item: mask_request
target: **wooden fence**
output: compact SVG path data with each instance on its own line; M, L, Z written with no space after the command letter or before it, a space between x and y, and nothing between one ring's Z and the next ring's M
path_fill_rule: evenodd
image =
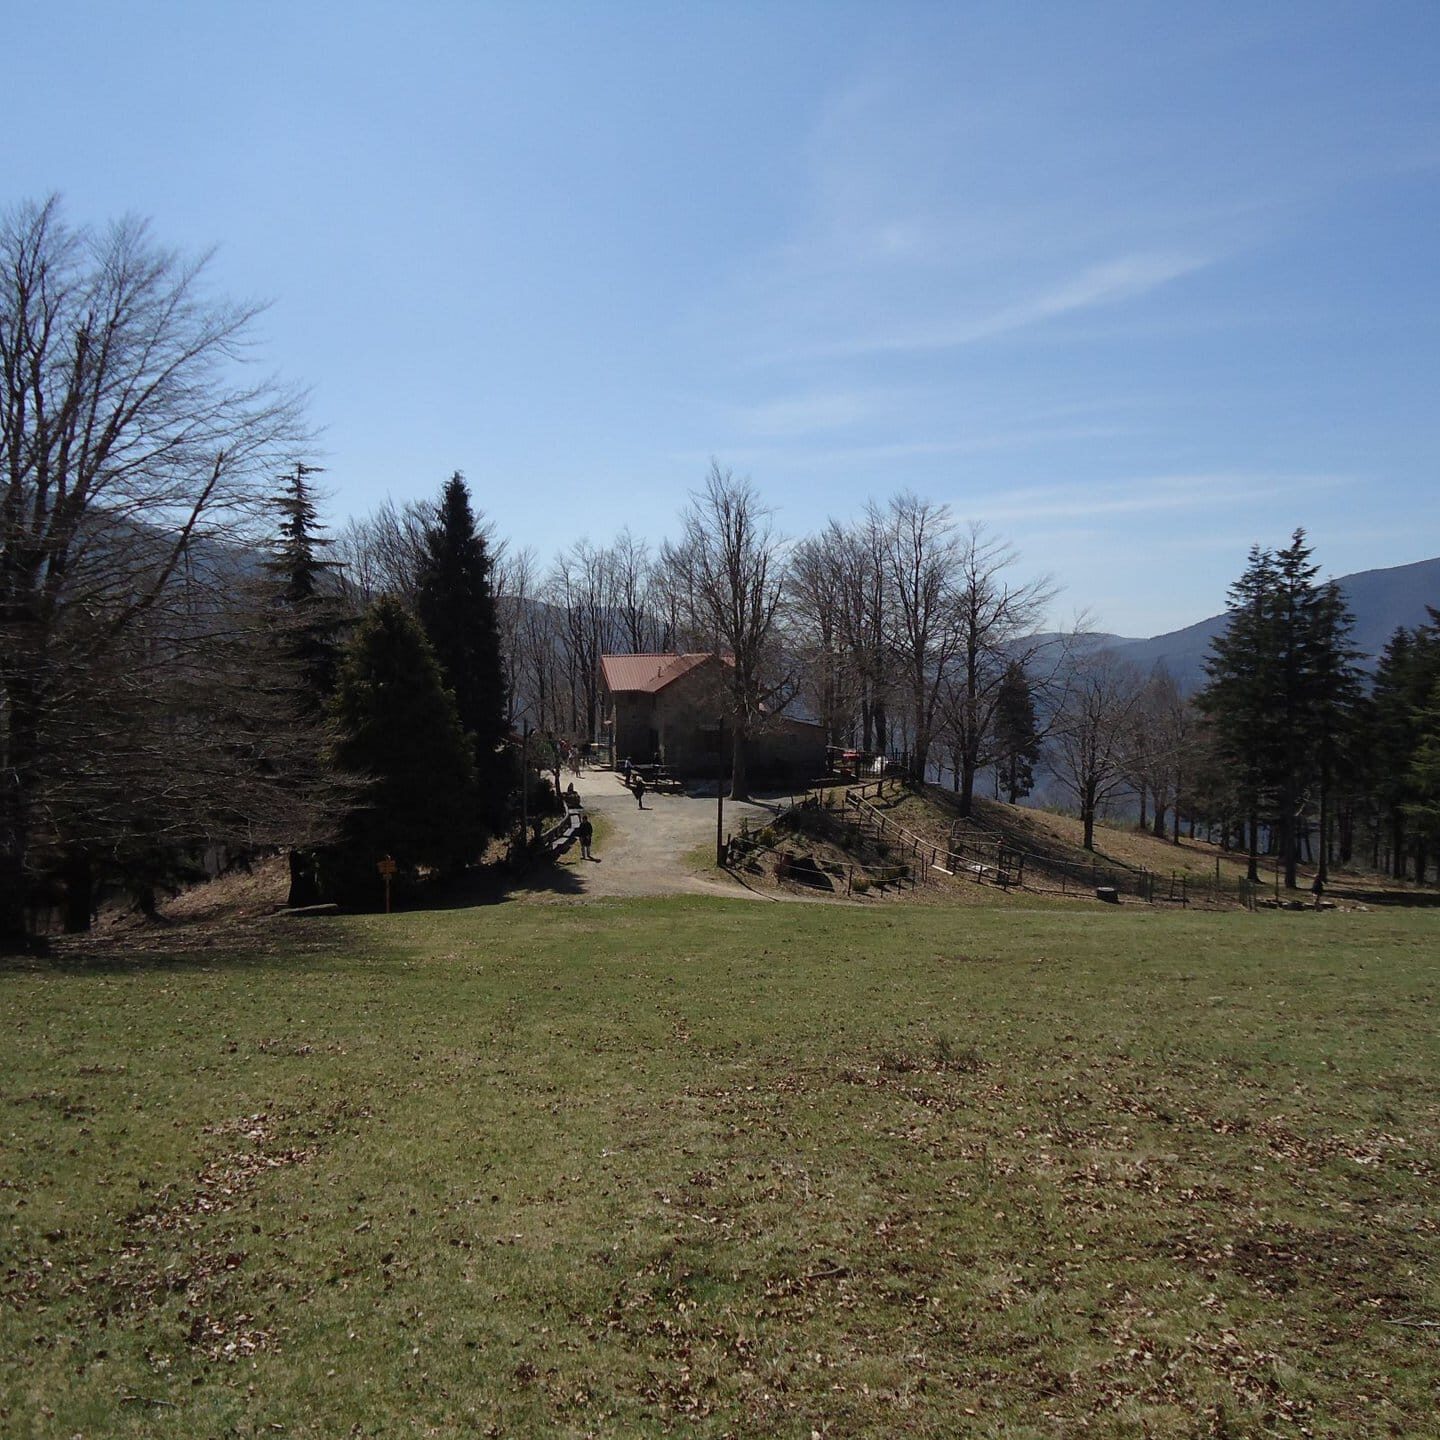
M1167 875L1113 861L1067 861L1019 849L1003 836L967 820L953 821L947 843L942 846L900 824L872 802L908 788L902 777L889 775L845 788L842 805L834 805L834 789L817 790L780 808L773 819L758 825L743 819L738 835L731 834L727 854L739 859L760 849L777 850L779 834L763 847L757 837L765 830L804 826L803 811L825 817L823 824L843 827L852 841L862 840L898 857L896 863L872 866L856 862L827 868L833 879L844 877L847 895L860 888L925 883L957 877L1004 888L1054 889L1057 885L1062 895L1093 893L1106 889L1150 903L1189 904L1207 899L1212 903L1235 900L1253 911L1260 887L1242 878L1226 880L1219 874L1201 879L1176 870ZM804 871L791 873L790 878L804 883Z

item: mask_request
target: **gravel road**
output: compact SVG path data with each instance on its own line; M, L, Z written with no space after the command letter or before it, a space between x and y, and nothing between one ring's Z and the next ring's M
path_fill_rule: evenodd
M700 846L714 846L716 830L716 798L646 792L642 811L616 772L586 769L574 783L587 810L606 821L605 841L595 847L595 861L582 860L576 844L561 862L587 897L643 896L691 893L773 899L773 895L758 895L738 881L713 869L696 872L687 857ZM727 834L738 826L742 815L764 820L775 808L765 802L734 802L727 799L723 810Z

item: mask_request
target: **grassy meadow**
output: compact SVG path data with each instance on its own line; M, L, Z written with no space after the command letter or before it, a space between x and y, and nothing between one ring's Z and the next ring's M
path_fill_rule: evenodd
M855 909L692 899L572 904L518 903L382 917L272 920L230 933L182 930L142 951L107 945L0 969L0 1433L8 1437L211 1436L1414 1436L1436 1434L1440 1347L1436 1183L1440 911L1203 915L1094 907Z

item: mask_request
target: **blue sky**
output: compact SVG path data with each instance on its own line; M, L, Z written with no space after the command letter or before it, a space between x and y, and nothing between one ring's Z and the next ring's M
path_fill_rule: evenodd
M1155 634L1216 612L1251 543L1280 544L1304 524L1328 573L1399 564L1440 554L1440 4L669 4L73 3L8 4L3 203L61 191L72 222L145 214L161 240L191 251L215 245L217 289L273 301L262 327L266 362L310 388L336 517L434 491L458 467L502 534L547 556L576 537L663 536L712 458L754 479L792 535L906 487L987 524L1020 548L1019 576L1049 570L1064 588L1060 604L1122 634Z

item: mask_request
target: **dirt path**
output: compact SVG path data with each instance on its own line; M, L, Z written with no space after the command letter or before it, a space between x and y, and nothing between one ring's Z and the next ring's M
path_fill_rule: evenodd
M643 811L615 773L607 770L586 770L575 783L585 807L603 822L604 840L595 847L595 861L581 859L578 844L563 858L562 868L576 885L576 897L645 896L675 894L704 894L772 900L780 897L750 890L740 882L711 868L696 871L689 856L700 847L708 846L713 854L716 831L716 801L713 795L708 798L646 792ZM762 819L773 813L774 804L727 801L723 807L726 833L737 828L743 815Z

